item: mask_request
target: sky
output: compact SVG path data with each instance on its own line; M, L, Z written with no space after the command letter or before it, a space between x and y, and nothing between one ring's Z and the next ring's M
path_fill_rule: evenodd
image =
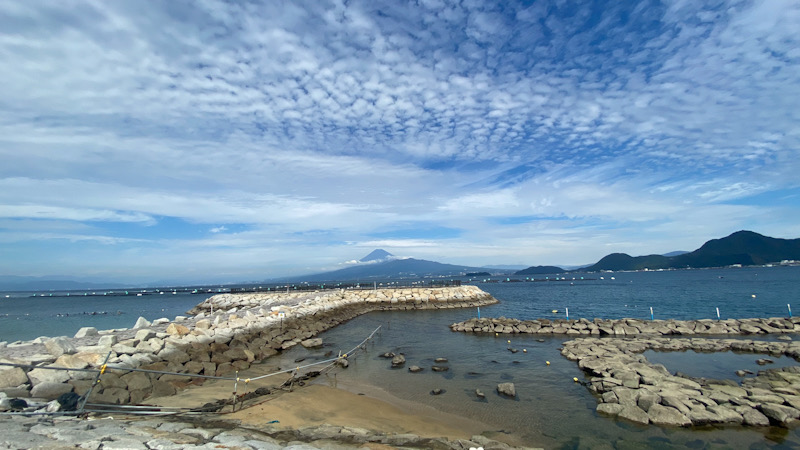
M228 282L266 279L342 268L379 247L396 255L464 265L587 265L614 251L638 255L698 249L705 241L745 229L780 238L800 238L800 2L793 0L737 1L442 1L110 1L37 2L5 0L0 7L0 275L63 276L145 282L164 280Z

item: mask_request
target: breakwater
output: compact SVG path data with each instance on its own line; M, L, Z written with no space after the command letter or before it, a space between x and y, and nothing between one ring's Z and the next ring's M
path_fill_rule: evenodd
M676 336L741 334L748 335L775 333L791 333L800 332L800 317L788 318L776 318L765 318L714 320L710 319L694 320L670 320L612 319L545 319L523 320L508 318L475 318L450 325L453 331L463 332L549 334L607 336L628 336L647 335Z
M502 318L470 319L450 326L453 331L480 333L574 335L575 339L566 341L561 350L563 357L577 362L579 367L591 377L585 384L598 398L598 413L622 418L636 423L686 427L707 425L792 426L800 419L800 365L760 371L755 377L745 378L741 381L697 378L671 373L664 365L650 363L642 353L648 351L746 352L776 356L784 355L800 361L800 342L793 341L785 334L800 332L800 318L732 319L723 321L701 320L682 321L678 320L646 321L631 319L607 320L522 320ZM742 335L755 335L780 333L779 341L746 340ZM726 335L737 335L737 338L725 338Z
M220 294L207 299L191 310L188 317L180 316L171 321L165 318L150 322L140 317L132 329L98 331L93 328L83 328L73 337L38 338L32 341L0 345L0 362L7 364L0 366L0 391L9 397L52 400L70 391L82 396L91 391L90 402L117 404L138 403L150 396L171 395L190 384L202 381L202 377L220 377L247 369L252 364L299 344L313 346L321 343L311 339L317 334L362 314L378 310L442 309L479 306L497 303L496 299L474 286L360 290L337 290L294 293ZM95 378L102 366L120 369L104 370L95 383ZM198 375L194 379L176 374ZM149 370L154 372L129 371L125 369ZM71 370L50 370L54 367Z

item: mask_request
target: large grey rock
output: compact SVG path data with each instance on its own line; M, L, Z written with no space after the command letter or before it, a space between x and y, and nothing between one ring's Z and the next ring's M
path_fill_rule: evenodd
M637 423L644 424L648 424L650 420L648 413L643 410L635 405L628 404L624 405L617 416Z
M622 410L624 408L623 405L616 403L599 403L596 409L598 413L614 416L617 416Z
M145 318L140 316L133 327L133 329L138 329L145 328L151 326L151 322L146 319Z
M406 361L405 357L402 355L397 355L392 358L392 359L391 363L392 367L399 367L403 366Z
M144 328L138 330L135 335L135 339L141 342L145 342L152 338L156 337L156 332L150 329Z
M67 371L59 370L51 370L38 368L32 370L27 373L27 376L33 386L46 382L59 383L65 382L70 378Z
M322 347L324 341L320 338L314 338L312 339L307 339L300 342L301 345L306 348L313 348Z
M35 398L41 398L51 400L58 398L61 395L65 393L72 392L73 386L67 383L61 383L43 382L45 383L40 383L34 386L31 391L31 396Z
M514 383L509 382L505 383L501 383L497 385L496 389L499 394L511 398L515 398L516 396L515 386Z
M28 378L23 370L17 367L0 366L0 388L9 388L18 386L28 382Z
M76 339L90 336L94 336L98 335L98 330L94 327L83 327L78 330L74 336Z
M56 357L58 357L64 354L72 354L77 353L77 349L72 342L70 342L67 338L62 336L50 339L44 341L44 345L49 353Z
M770 422L769 423L769 418L757 410L752 408L749 408L742 413L743 423L749 426L768 426Z
M658 404L652 404L647 412L651 422L657 425L678 426L687 426L691 425L692 421L675 408L665 406Z
M112 334L113 335L109 335L101 336L98 341L98 345L108 347L110 347L114 345L118 342L118 340L117 336Z
M782 426L786 426L800 417L800 411L790 407L786 406L769 403L760 405L761 412L773 423Z

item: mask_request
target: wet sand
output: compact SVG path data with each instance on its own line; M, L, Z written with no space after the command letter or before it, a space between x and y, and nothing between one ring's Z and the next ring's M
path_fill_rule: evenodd
M426 437L445 437L449 439L468 439L474 435L479 434L514 445L507 436L492 432L490 426L467 418L439 411L431 407L399 399L377 387L351 384L323 375L304 386L295 386L292 391L280 390L266 396L258 397L245 403L243 408L232 412L229 406L223 410L222 418L240 420L245 424L257 426L276 420L279 426L289 428L300 428L308 426L330 425L362 428L381 433L408 433ZM145 403L162 406L194 407L232 396L231 382L211 381L199 386L192 386L172 396L150 398ZM275 388L290 377L286 374L246 384L239 382L239 394L261 387ZM241 373L242 380L249 374Z

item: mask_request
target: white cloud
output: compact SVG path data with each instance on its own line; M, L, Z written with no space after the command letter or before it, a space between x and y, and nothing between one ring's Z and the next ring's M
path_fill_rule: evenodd
M800 130L795 99L800 97L797 2L687 2L610 4L591 22L589 9L565 10L557 1L529 5L436 1L412 8L391 2L247 4L207 0L188 9L174 4L6 2L0 12L0 190L0 218L47 227L75 223L83 228L41 230L37 238L0 227L15 242L100 236L113 246L126 246L131 262L140 256L143 272L155 249L136 248L142 233L177 254L214 250L218 262L232 271L255 263L265 271L308 264L329 265L352 257L348 242L392 244L423 256L448 255L461 264L501 263L505 256L557 257L577 263L608 250L602 243L667 245L669 239L703 240L753 225L777 233L793 231L794 208L727 204L759 194L798 188ZM447 239L381 239L395 223L430 224L460 231ZM177 239L165 230L172 219L199 227L204 233ZM692 225L693 217L726 217L725 224ZM145 225L149 232L122 232L123 225ZM542 219L526 223L502 219L521 215Z

